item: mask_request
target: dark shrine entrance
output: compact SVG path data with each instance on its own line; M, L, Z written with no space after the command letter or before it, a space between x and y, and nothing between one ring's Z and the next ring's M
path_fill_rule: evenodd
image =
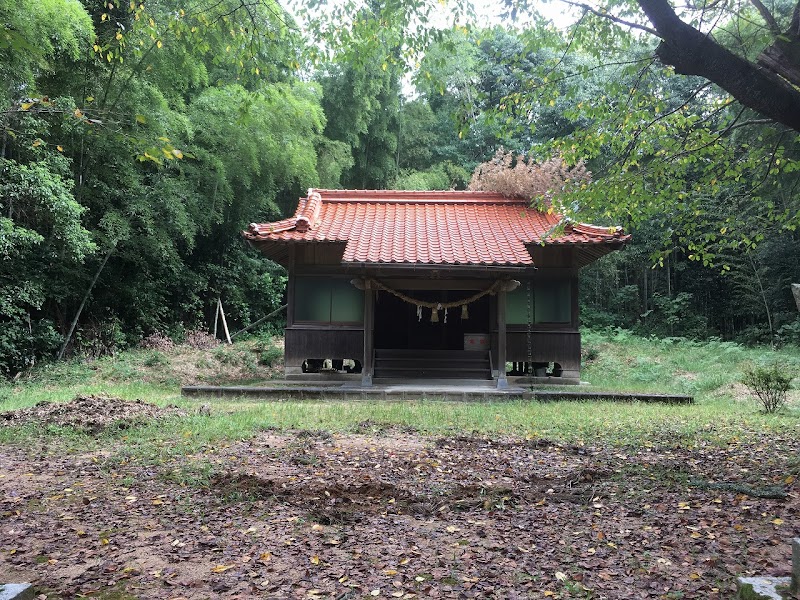
M374 342L377 349L464 351L465 347L465 334L468 340L474 340L476 336L483 338L480 350L488 350L490 303L488 294L468 305L468 319L462 319L462 308L452 308L447 311L446 323L444 310L438 311L438 322L431 322L431 310L423 307L421 320L415 305L406 302L386 291L379 291L376 296L374 326ZM400 290L407 296L425 302L445 303L458 301L474 294L473 290Z

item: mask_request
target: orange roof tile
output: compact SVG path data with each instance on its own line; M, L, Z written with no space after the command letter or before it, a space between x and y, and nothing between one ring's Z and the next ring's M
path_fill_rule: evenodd
M564 221L561 216L542 212L530 207L524 199L511 199L492 192L441 191L345 190L310 189L307 198L301 198L294 217L271 223L251 224L243 236L251 242L272 242L282 244L297 242L347 242L342 262L349 263L487 265L532 265L533 261L525 245L538 243L566 245L600 244L618 246L630 238L619 229L566 222L563 233L557 236L549 235Z

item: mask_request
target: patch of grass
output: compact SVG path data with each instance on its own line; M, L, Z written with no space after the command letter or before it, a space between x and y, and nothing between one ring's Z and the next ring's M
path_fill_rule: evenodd
M190 464L180 465L167 471L163 471L159 473L159 478L167 482L176 484L181 486L196 487L208 487L210 484L216 472L215 466L207 462L195 461Z
M162 351L151 350L144 356L143 364L148 367L154 367L165 366L169 364L169 360Z
M19 383L23 385L36 385L40 386L55 385L68 385L92 379L100 368L100 360L89 360L77 358L58 362L42 363L22 378Z
M584 331L582 337L584 347L593 349L594 359L586 362L582 374L582 379L591 383L594 389L638 392L685 393L696 395L702 402L707 394L738 383L746 363L769 364L778 357L790 367L800 368L800 347L784 347L778 353L766 347L748 348L735 343L716 340L697 342L680 338L652 339L639 337L622 330Z
M683 340L650 340L618 332L586 332L584 346L593 348L593 359L587 363L582 376L593 384L590 390L670 392L695 394L696 405L676 406L638 403L526 402L521 401L461 403L433 399L413 402L282 401L210 400L211 414L199 414L199 402L180 398L178 387L152 377L153 372L164 368L162 357L169 358L169 353L137 350L84 364L71 362L43 367L24 382L0 385L0 411L26 407L41 401L67 401L79 394L94 394L142 400L159 405L176 404L191 413L187 418L170 418L122 430L109 430L92 439L71 430L28 426L12 428L0 427L0 443L26 444L38 439L60 439L66 447L122 443L129 458L156 461L196 452L204 446L249 438L264 429L325 430L344 433L356 431L365 423L379 423L382 429L417 431L424 435L515 435L547 438L580 444L605 443L642 446L684 446L707 442L724 444L766 432L800 428L797 390L790 391L790 406L779 415L761 415L755 402L736 396L744 364L766 364L777 357L789 365L800 366L800 349L785 348L779 354L767 349L751 349L721 341L700 343ZM208 355L218 366L220 361L257 362L252 346L217 347ZM260 345L261 352L274 347L271 340ZM141 372L150 373L149 383L141 381Z
M241 358L241 353L224 345L219 345L211 352L214 359L223 364L230 365L236 365L240 364Z
M221 345L206 349L183 345L176 345L168 349L133 349L97 359L75 358L57 363L42 363L14 384L13 388L37 388L41 389L88 386L104 386L145 382L176 388L183 384L210 382L219 384L270 379L275 375L275 365L279 364L282 351L274 340L251 339L236 342L232 345ZM261 364L258 356L266 351L267 358L274 361L273 368ZM0 390L0 402L3 396Z
M211 460L215 448L246 440L265 430L306 430L350 434L366 421L401 430L417 430L421 436L486 435L491 437L507 435L549 439L575 445L603 445L651 449L690 448L706 445L761 443L769 432L800 435L800 413L794 410L771 416L758 412L752 405L719 399L693 406L679 406L644 404L557 402L550 403L516 402L463 403L436 401L377 403L331 401L327 402L227 402L215 404L211 415L196 414L197 404L181 402L192 414L186 417L172 417L123 430L110 430L93 437L67 428L0 427L0 444L28 445L59 453L82 453L104 450L103 469L122 472L128 464L152 465L177 485L196 488L207 487L219 466Z
M394 403L328 402L226 402L215 407L227 412L223 421L213 416L192 432L191 437L207 440L243 438L265 428L290 429L321 429L344 433L355 430L365 421L378 422L383 425L416 430L429 435L441 435L469 433L496 435L505 434L549 438L577 443L591 443L602 441L623 445L686 445L707 441L722 443L751 431L777 431L800 427L800 415L796 411L769 418L753 410L750 405L718 400L694 406L673 406L646 404L559 402L550 403L516 402L461 403L438 401L425 401Z

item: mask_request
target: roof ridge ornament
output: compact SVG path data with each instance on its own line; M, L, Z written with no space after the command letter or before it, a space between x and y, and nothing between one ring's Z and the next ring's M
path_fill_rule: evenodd
M296 218L295 225L295 230L302 233L314 229L318 226L320 217L322 200L320 193L313 188L309 188L307 198L301 214Z

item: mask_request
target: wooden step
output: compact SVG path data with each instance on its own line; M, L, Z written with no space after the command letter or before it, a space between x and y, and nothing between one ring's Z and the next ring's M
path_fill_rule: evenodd
M375 357L396 357L413 356L444 357L450 358L457 357L465 357L463 358L477 357L486 358L488 355L488 351L441 350L417 349L375 349Z
M491 379L490 357L487 351L397 349L378 349L375 353L374 377L379 378L404 379L471 379L484 380Z
M489 369L484 370L442 369L429 369L425 370L413 369L403 369L380 367L376 366L374 377L378 377L390 379L477 379L492 379Z

